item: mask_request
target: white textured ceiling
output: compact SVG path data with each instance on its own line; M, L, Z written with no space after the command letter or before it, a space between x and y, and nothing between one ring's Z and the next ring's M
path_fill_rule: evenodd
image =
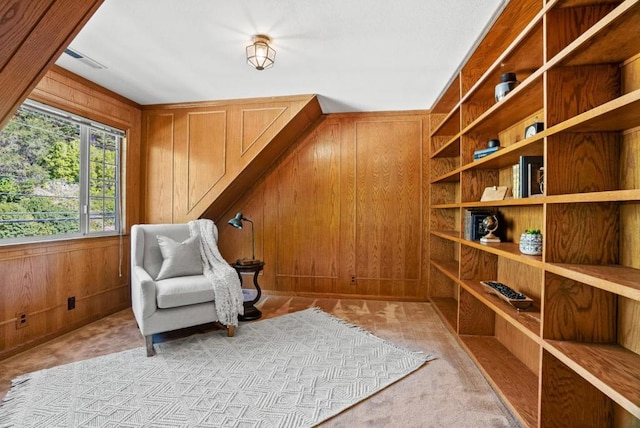
M318 93L323 112L382 111L426 109L431 106L488 25L507 0L107 0L103 4L70 46L108 68L97 71L63 53L57 64L142 105L194 101L235 99ZM275 65L270 69L259 72L246 64L245 49L254 34L267 34L273 39L272 46L277 52Z

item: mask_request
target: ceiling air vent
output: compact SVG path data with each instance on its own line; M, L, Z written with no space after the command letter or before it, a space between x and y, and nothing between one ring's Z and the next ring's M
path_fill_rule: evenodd
M76 50L70 48L66 48L64 53L81 62L95 69L106 69L107 67L90 58Z

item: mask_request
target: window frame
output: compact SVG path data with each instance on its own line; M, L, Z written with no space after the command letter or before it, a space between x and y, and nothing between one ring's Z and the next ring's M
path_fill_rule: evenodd
M124 233L123 204L122 196L125 184L122 172L123 152L127 137L127 131L91 119L64 109L56 107L28 98L19 106L43 114L72 123L80 127L79 137L80 141L80 173L78 202L79 206L79 232L6 238L0 238L0 246L30 243L37 243L76 239L115 236L120 236ZM117 137L117 142L115 146L115 189L114 230L91 231L91 178L90 174L91 156L91 144L90 137L93 130L107 133ZM102 220L106 218L103 211Z

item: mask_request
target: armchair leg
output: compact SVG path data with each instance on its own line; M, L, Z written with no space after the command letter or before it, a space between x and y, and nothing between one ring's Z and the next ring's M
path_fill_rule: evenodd
M153 336L151 335L147 335L149 336L145 336L146 342L146 349L147 357L150 357L156 354L155 353L153 346Z
M235 326L228 326L228 337L234 337L235 331Z

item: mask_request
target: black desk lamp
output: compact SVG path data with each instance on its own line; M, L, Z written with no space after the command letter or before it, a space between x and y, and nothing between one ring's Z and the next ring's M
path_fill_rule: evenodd
M229 220L228 223L239 230L243 230L243 221L251 223L252 250L252 258L250 259L243 258L237 260L237 264L244 265L253 265L258 264L261 262L255 259L255 245L254 226L252 221L247 218L245 218L241 212L238 212L235 217Z

